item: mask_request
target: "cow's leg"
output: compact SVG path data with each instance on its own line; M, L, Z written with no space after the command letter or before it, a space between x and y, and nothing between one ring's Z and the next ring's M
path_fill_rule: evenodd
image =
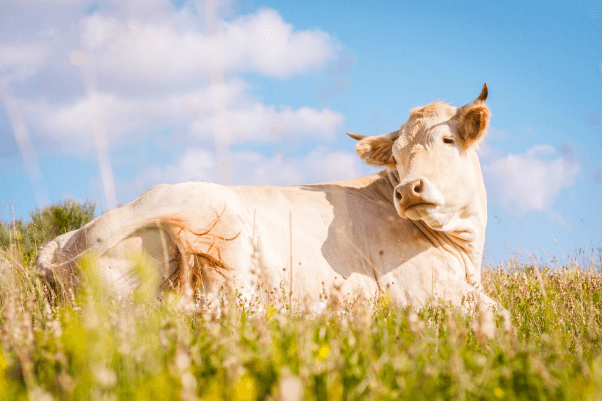
M160 276L168 282L180 278L184 280L179 283L194 283L195 274L202 278L198 282L210 299L215 299L224 287L233 289L245 300L250 302L257 299L257 279L253 272L253 257L252 231L245 220L245 213L236 195L226 188L214 185L189 185L183 186L159 186L148 191L135 201L102 215L81 229L57 239L43 249L43 255L37 264L40 269L54 272L56 276L67 277L67 285L77 285L77 262L86 254L94 255L97 259L100 275L118 292L129 291L137 282L136 274L132 271L135 255L142 251L150 255L153 263L160 272Z
M467 283L464 278L457 274L443 264L434 264L426 268L421 264L408 264L379 278L380 287L388 292L393 300L403 306L410 305L420 308L426 306L433 300L458 307L466 311L473 309L479 304L483 304L496 310L500 310L504 308L485 294L483 290Z
M176 247L174 242L166 231L157 227L147 227L135 231L104 252L93 252L88 254L93 258L91 266L106 283L109 289L122 295L137 286L147 273L160 282L167 281L177 268L177 262L174 258ZM76 286L79 280L78 265L85 253L74 250L72 239L78 231L72 231L58 237L44 246L39 250L36 262L42 276L57 288L65 289ZM152 272L134 271L137 266L143 269L153 269ZM79 257L73 258L73 253Z
M39 270L41 276L56 289L67 287L72 287L75 285L73 267L66 246L71 238L76 234L77 230L74 230L57 237L40 248L37 254L36 261L36 265Z
M94 262L98 274L105 282L108 287L117 294L125 295L144 281L151 280L161 283L163 287L173 285L170 281L179 268L177 246L167 231L156 226L137 230L102 254Z

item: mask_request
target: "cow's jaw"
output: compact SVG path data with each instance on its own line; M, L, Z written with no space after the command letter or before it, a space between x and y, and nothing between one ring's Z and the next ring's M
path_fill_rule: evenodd
M426 197L419 202L414 203L406 207L400 204L398 198L394 196L394 204L400 217L409 219L416 222L421 221L426 224L429 228L435 231L448 233L455 237L464 241L471 241L478 237L486 223L486 215L482 217L482 205L468 205L467 207L457 210L446 205L442 194L436 188L432 188ZM479 202L477 197L474 202Z
M484 228L486 224L486 200L482 201L481 196L473 194L484 193L484 187L481 180L475 180L478 188L466 190L474 195L467 198L466 203L454 204L454 202L446 202L445 197L433 181L423 176L412 174L403 178L399 184L394 187L393 202L400 217L409 219L415 222L421 222L430 229L436 232L445 233L451 240L469 251L473 246L472 242L484 235ZM421 187L419 192L411 194L413 183L420 183ZM480 170L477 166L473 167Z
M405 210L401 217L404 217L414 221L422 221L431 229L435 231L451 233L454 232L464 232L461 237L467 240L473 239L477 236L474 230L469 230L471 235L468 235L467 231L471 225L466 223L465 219L460 218L457 213L450 213L446 211L444 205L424 204L417 204L419 205L412 206Z

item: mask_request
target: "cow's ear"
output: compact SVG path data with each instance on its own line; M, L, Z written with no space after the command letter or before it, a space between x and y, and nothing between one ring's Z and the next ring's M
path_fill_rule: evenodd
M379 136L365 137L363 139L359 140L355 147L357 153L364 162L370 165L381 167L387 166L392 167L396 166L393 158L392 149L394 142L388 135Z
M486 132L490 121L490 110L485 104L479 104L471 107L456 117L458 121L458 135L463 145L469 147L474 145L484 138Z

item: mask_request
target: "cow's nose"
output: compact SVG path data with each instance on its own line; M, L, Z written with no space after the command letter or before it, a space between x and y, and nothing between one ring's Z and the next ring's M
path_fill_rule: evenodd
M424 183L422 179L419 179L411 183L411 185L412 193L417 196L421 196L419 195L422 191L424 186Z
M395 195L398 201L401 208L404 209L412 205L420 202L422 198L422 194L424 187L424 181L421 179L417 179L398 186L395 191Z

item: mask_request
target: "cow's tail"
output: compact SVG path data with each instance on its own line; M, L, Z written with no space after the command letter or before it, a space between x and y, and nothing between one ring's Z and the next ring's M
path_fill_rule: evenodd
M166 231L175 245L174 258L177 262L176 269L161 283L161 287L171 287L181 292L187 288L196 288L209 280L211 276L219 275L225 281L227 272L232 268L226 264L222 258L221 249L224 242L231 241L237 238L239 234L229 237L223 237L213 231L221 218L219 214L213 222L199 230L193 228L188 219L175 215L169 216L163 216L155 223L157 227Z

